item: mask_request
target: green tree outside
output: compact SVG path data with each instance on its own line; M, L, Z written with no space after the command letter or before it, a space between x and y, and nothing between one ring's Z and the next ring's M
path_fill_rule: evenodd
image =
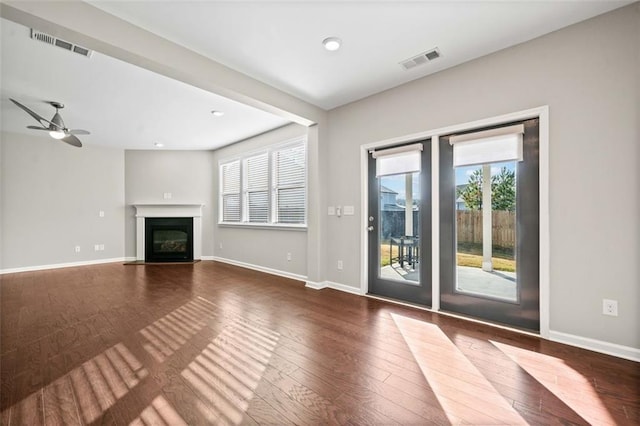
M472 210L480 210L482 205L482 183L483 179L482 174L482 169L475 169L468 179L467 186L463 189L459 191L458 197L462 199L467 209Z
M510 170L506 167L502 167L499 172L491 177L492 201L492 210L515 211L516 203L516 188L515 171ZM467 186L463 189L459 191L457 195L461 198L468 210L480 210L482 207L482 194L483 176L482 169L480 168L473 171L468 180Z
M516 205L516 186L515 171L502 167L499 173L491 177L492 183L492 210L509 211L515 211Z

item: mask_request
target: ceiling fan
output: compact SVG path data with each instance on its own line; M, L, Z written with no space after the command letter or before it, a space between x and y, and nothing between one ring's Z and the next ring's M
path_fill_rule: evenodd
M46 119L15 100L10 98L13 103L22 109L35 119L41 126L27 126L27 128L31 129L48 131L50 136L55 139L61 140L75 147L82 147L82 142L74 135L89 135L90 132L80 129L68 129L65 125L58 111L65 106L61 103L53 101L47 102L57 110L51 120Z

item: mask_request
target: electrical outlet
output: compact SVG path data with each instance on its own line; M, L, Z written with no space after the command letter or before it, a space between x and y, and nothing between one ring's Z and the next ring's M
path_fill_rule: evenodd
M75 246L75 252L78 253L81 251L81 247L79 246Z
M616 316L618 316L618 301L615 300L603 299L603 315Z
M98 251L100 250L100 246L97 244L95 244L94 247L94 251Z
M292 256L291 253L287 253L287 261L291 261L292 260Z
M337 263L337 269L339 270L343 270L343 262L342 260L338 260Z
M105 212L101 210L100 212L99 210L99 217L103 218L105 216Z
M164 193L163 194L163 198L166 199L172 199L172 193L168 192Z
M219 248L222 249L223 248L223 244L221 243L219 243Z

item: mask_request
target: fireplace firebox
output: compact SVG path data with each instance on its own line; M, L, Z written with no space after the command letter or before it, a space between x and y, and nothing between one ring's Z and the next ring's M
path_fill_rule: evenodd
M145 262L188 262L194 260L193 251L193 218L189 217L163 218L147 217L145 220Z

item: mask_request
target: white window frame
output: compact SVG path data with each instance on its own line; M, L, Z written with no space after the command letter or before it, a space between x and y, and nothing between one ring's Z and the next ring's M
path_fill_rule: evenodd
M299 137L266 147L231 157L225 158L218 161L218 173L219 177L218 194L218 225L234 227L265 228L269 229L276 228L296 230L306 230L308 218L308 154L306 137ZM305 195L304 208L304 223L277 223L277 189L275 179L275 166L274 153L298 145L302 145L304 149L304 191ZM262 154L267 154L268 192L268 208L269 216L267 222L249 222L248 199L249 195L247 171L247 160ZM235 162L239 161L240 169L240 221L223 221L223 199L224 195L222 171L224 165Z

